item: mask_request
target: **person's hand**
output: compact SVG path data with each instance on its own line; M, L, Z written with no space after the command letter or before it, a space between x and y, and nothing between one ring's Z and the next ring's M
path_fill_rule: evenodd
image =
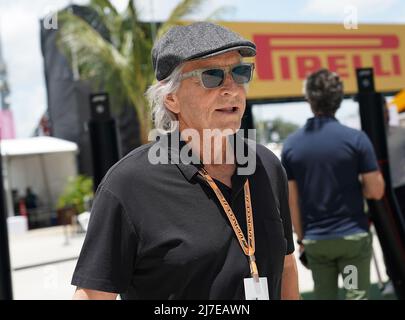
M297 241L296 241L299 246L299 253L301 254L304 250L304 245L301 239L297 239Z
M302 241L297 241L299 245L299 259L303 265L304 267L308 269L308 265L307 256L306 258L304 243L303 245Z
M299 246L299 253L301 254L304 250L304 246L305 245L301 244Z

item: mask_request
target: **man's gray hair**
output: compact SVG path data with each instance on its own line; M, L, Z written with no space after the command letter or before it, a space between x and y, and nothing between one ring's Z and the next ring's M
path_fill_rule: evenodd
M152 114L152 118L156 129L167 131L172 131L176 128L172 128L171 122L177 120L177 116L166 107L164 101L167 95L175 92L179 88L180 84L180 78L182 67L182 65L177 66L169 76L163 80L156 83L150 86L146 92L146 96L149 102Z

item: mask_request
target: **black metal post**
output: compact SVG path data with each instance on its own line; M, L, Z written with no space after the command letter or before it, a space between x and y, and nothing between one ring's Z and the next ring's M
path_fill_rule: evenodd
M386 266L390 277L393 283L396 294L399 299L405 299L405 224L394 193L391 184L390 167L389 169L386 129L384 118L384 109L383 96L375 91L374 87L373 72L371 68L356 69L359 91L358 98L362 128L369 137L374 147L379 164L380 169L383 175L386 184L384 198L379 201L369 200L368 204L371 216L384 254Z
M100 93L98 94L92 94L90 98L91 118L88 124L91 142L93 168L94 186L94 190L96 190L100 182L111 166L119 160L119 151L116 125L115 120L110 116L108 94L104 93Z

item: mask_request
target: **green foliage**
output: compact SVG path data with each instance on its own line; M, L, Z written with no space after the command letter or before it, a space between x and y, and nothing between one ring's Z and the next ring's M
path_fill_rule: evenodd
M135 107L140 127L141 143L148 143L148 134L152 126L152 121L150 109L144 93L154 80L154 73L151 58L151 51L155 37L163 34L170 27L179 23L179 20L196 11L204 0L182 0L172 12L167 20L158 26L141 22L138 16L138 11L133 0L129 0L126 10L120 13L109 0L91 0L88 6L96 12L97 18L90 24L83 19L66 10L58 14L59 27L57 41L59 47L69 60L73 69L78 71L80 79L89 80L95 88L103 88L109 93L111 105L121 107L125 103L129 103ZM93 26L102 23L106 29L109 40L105 39Z
M300 127L294 123L287 121L285 121L281 118L276 118L271 122L271 126L270 130L272 134L274 132L278 134L280 141L284 141L287 137L289 135L295 131Z
M284 141L288 136L300 127L296 124L288 121L282 120L284 119L278 117L271 121L267 120L261 120L256 123L257 134L257 138L259 142L263 143L274 142L278 143Z
M63 192L59 197L57 204L57 209L72 207L76 208L77 212L80 213L85 211L85 202L86 198L93 198L93 182L92 178L83 175L79 175L75 177L69 177L68 181Z

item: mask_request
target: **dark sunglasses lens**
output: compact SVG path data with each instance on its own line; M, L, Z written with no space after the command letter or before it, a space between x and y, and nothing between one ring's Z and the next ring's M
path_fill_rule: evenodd
M252 66L250 65L241 65L234 67L232 70L232 76L235 82L239 84L244 84L248 83L251 79L252 73Z
M224 79L224 71L220 69L210 69L210 70L203 71L201 76L204 87L209 88L213 88L217 87L221 85Z

